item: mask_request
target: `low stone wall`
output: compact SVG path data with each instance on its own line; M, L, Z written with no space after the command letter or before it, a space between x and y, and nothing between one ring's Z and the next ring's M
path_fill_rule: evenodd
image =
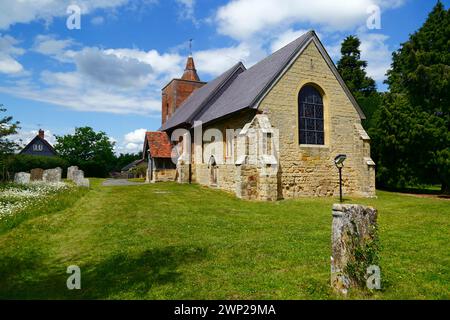
M250 165L242 165L237 168L237 176L236 187L235 191L237 197L248 200L258 200L258 195L259 175L256 166Z
M237 169L235 165L229 164L224 164L222 165L218 165L216 169L217 171L217 183L215 187L230 192L235 192L236 186L236 175ZM202 185L207 186L211 186L211 168L208 168L208 164L199 164L195 166L195 170L193 170L193 181Z
M233 164L226 164L222 165L218 165L218 184L219 188L234 193L236 189L236 182L237 168L238 167Z
M176 173L176 169L160 169L156 170L153 170L153 180L154 182L158 182L175 181Z

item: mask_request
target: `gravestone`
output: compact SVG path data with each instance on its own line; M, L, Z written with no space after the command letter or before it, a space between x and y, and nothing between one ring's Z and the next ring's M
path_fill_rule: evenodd
M18 173L16 173L14 178L14 182L18 184L29 184L30 182L30 177L31 177L30 173L20 172Z
M31 181L42 181L43 179L44 170L40 168L36 168L31 170Z
M89 188L90 184L89 180L84 177L84 172L81 170L76 170L74 171L73 172L73 180L78 187L85 187Z
M368 272L373 268L379 268L378 263L378 246L377 223L377 210L371 207L353 204L334 204L332 211L332 234L331 279L331 285L334 290L343 294L347 294L348 290L353 287L365 288L369 277Z
M67 169L67 179L70 180L74 180L73 175L75 171L79 170L77 166L72 166Z
M57 168L45 170L43 174L43 181L46 182L52 183L61 182L62 174L62 169L58 167Z
M90 187L90 183L89 179L85 178L81 179L80 178L77 182L77 186L80 187L84 187L88 188Z

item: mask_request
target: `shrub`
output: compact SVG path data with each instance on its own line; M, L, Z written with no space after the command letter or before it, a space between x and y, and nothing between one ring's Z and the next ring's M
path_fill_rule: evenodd
M48 169L52 169L58 167L62 168L65 173L67 169L67 167L71 165L65 160L58 157L33 156L31 155L22 155L14 155L9 157L5 163L6 170L10 177L13 177L15 173L20 172L29 172L35 168Z

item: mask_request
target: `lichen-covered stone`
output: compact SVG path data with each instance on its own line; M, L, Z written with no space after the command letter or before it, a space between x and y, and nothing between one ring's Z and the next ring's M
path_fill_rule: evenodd
M52 183L61 182L62 176L62 169L58 167L53 169L44 170L43 177L43 181L46 182Z
M18 172L20 173L16 173L14 178L14 182L18 184L26 184L30 183L30 177L31 177L30 173L22 172Z
M43 179L44 170L40 168L34 168L36 169L32 169L30 173L31 173L31 181L42 181Z
M76 166L72 166L67 169L67 179L70 180L74 180L74 179L73 175L75 171L79 170L80 169Z
M90 181L84 177L84 172L85 171L81 170L76 169L78 170L73 170L71 175L74 182L78 187L85 187L89 188L90 186Z
M375 245L377 241L377 210L373 208L355 204L334 204L332 212L332 234L331 238L332 244L331 267L331 284L332 288L341 293L346 294L349 288L357 286L361 284L365 273L365 269L374 263L374 258L377 253L377 246ZM362 253L369 248L370 248L370 254L366 255ZM353 267L357 266L361 269L359 274Z
M90 183L89 179L85 178L81 179L78 179L76 183L77 186L80 187L84 187L88 188L90 187Z

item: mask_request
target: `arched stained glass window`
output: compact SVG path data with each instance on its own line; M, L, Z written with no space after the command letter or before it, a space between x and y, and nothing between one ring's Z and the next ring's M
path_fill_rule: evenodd
M307 85L301 89L298 99L299 109L299 143L301 144L324 145L324 112L322 96L318 90L311 85Z

